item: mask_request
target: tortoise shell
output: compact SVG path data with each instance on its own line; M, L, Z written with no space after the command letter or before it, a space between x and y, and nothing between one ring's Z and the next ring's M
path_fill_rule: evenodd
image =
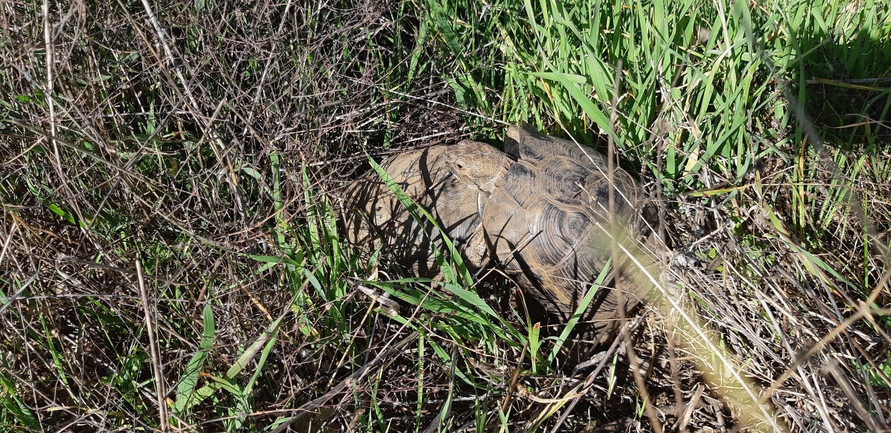
M452 146L439 145L396 155L381 163L381 167L415 204L422 207L432 215L441 229L453 240L459 250L476 251L474 263L479 263L486 249L480 244L468 246L471 237L479 230L481 219L481 205L487 200L496 180L505 174L511 161L505 154L487 144L471 141L464 141ZM433 277L439 273L432 247L442 248L441 234L430 221L421 216L420 220L415 220L378 173L373 170L351 184L346 194L344 223L347 239L355 245L371 244L375 248L385 247L398 264L420 276Z
M540 134L528 125L508 128L504 153L484 143L465 140L453 146L436 146L395 156L381 165L414 202L428 210L472 266L483 267L492 258L548 312L565 321L572 315L611 256L612 242L625 243L638 217L638 189L631 175L617 167L611 175L604 156L592 150L585 151L574 142ZM426 277L438 274L431 246L441 247L441 237L428 221L415 221L376 172L372 172L352 185L348 200L357 211L347 217L347 236L354 244L373 242L376 247L386 246L398 262ZM607 338L618 325L616 310L621 306L626 309L639 302L635 296L612 289L601 289L584 315L597 335ZM614 199L612 213L609 206L611 193Z
M566 319L575 311L583 297L611 256L611 241L625 242L637 215L638 188L630 174L618 167L609 176L606 158L592 149L586 151L571 141L543 135L528 126L508 128L505 148L516 160L496 184L483 211L482 226L493 252L507 272L516 277L521 287L531 291L546 310ZM601 290L585 318L597 321L614 321L620 295L614 290ZM609 202L611 191L614 195L613 221L611 225ZM637 302L630 294L626 294L626 307ZM596 326L607 327L606 322Z

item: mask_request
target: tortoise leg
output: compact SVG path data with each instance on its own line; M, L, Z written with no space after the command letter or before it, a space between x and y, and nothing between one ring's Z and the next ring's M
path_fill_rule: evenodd
M472 267L476 269L482 268L485 264L488 258L489 247L484 232L480 224L474 231L468 239L463 252L467 262Z

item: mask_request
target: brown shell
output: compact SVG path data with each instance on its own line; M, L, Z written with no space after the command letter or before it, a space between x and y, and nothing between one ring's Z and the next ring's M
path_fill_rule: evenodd
M453 146L438 146L394 156L381 165L412 199L431 213L472 265L481 266L487 257L496 257L505 270L549 312L565 320L571 316L611 255L611 237L623 243L636 220L638 189L632 177L618 167L610 178L604 156L592 150L584 151L574 142L543 135L528 126L509 128L505 145L508 155L484 143L465 141ZM384 245L399 262L423 276L434 276L437 272L431 245L441 246L441 238L428 222L417 223L374 171L351 186L347 201L356 207L347 217L347 238L357 245L372 241L376 247ZM601 289L582 319L589 321L586 334L595 338L608 338L618 325L617 312L622 298L626 309L638 302L633 294ZM613 215L615 230L610 229L609 192L614 191L615 201Z
M494 184L507 170L510 159L501 152L486 144L469 141L463 141L453 146L435 146L394 156L383 162L381 166L414 202L432 214L437 222L461 251L479 228L481 219L480 206L487 198ZM374 170L352 183L346 195L345 227L347 239L355 245L371 243L374 248L385 247L392 258L405 268L414 270L420 276L433 277L439 272L431 246L442 248L441 236L426 218L418 223ZM470 257L473 263L481 263L483 251L477 251L477 257ZM461 172L461 177L454 174L456 170Z
M574 142L543 135L528 127L511 127L507 134L506 147L517 159L493 191L484 210L482 225L497 256L507 271L515 276L523 287L532 291L547 310L566 319L571 315L611 255L609 205L610 185L605 157L591 149L584 151ZM625 171L617 168L613 174L615 197L615 237L621 243L636 214L637 188L633 178ZM619 294L611 290L600 290L586 318L602 321L596 328L605 328L615 321Z

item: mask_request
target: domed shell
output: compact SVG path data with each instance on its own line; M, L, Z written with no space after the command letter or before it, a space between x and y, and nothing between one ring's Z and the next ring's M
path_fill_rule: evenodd
M505 269L519 280L521 286L532 290L545 309L566 319L573 314L585 294L611 256L611 238L623 243L637 212L637 187L632 177L622 169L616 168L610 180L606 158L592 149L583 150L574 142L540 134L529 126L510 127L505 147L516 159L490 196L483 214L482 225L498 257ZM595 326L604 328L615 322L619 294L612 290L601 290L586 318L605 322ZM614 228L610 224L609 198L611 189L615 193ZM630 302L634 302L631 294L626 295Z
M464 249L473 264L481 263L485 251L477 251L476 255L470 254L470 249L479 250L481 242L468 246L469 238L477 234L481 219L481 208L495 184L506 172L511 160L502 152L486 144L472 141L463 141L451 146L440 145L395 155L380 163L383 169L414 203L428 211L460 250ZM349 186L344 203L344 227L347 238L354 245L370 244L375 248L387 248L389 255L404 268L413 270L418 276L433 277L440 271L431 247L435 246L444 252L440 233L422 216L420 222L415 220L377 172L372 170Z

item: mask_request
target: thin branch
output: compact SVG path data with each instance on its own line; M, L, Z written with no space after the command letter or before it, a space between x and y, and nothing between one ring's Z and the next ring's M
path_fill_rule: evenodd
M141 258L138 254L135 261L140 295L145 315L145 321L149 342L149 346L155 382L156 393L159 415L159 425L160 431L165 432L170 430L169 421L167 410L165 384L163 370L163 365L161 361L160 352L154 333L154 322L151 308L149 302L144 280L141 262Z

